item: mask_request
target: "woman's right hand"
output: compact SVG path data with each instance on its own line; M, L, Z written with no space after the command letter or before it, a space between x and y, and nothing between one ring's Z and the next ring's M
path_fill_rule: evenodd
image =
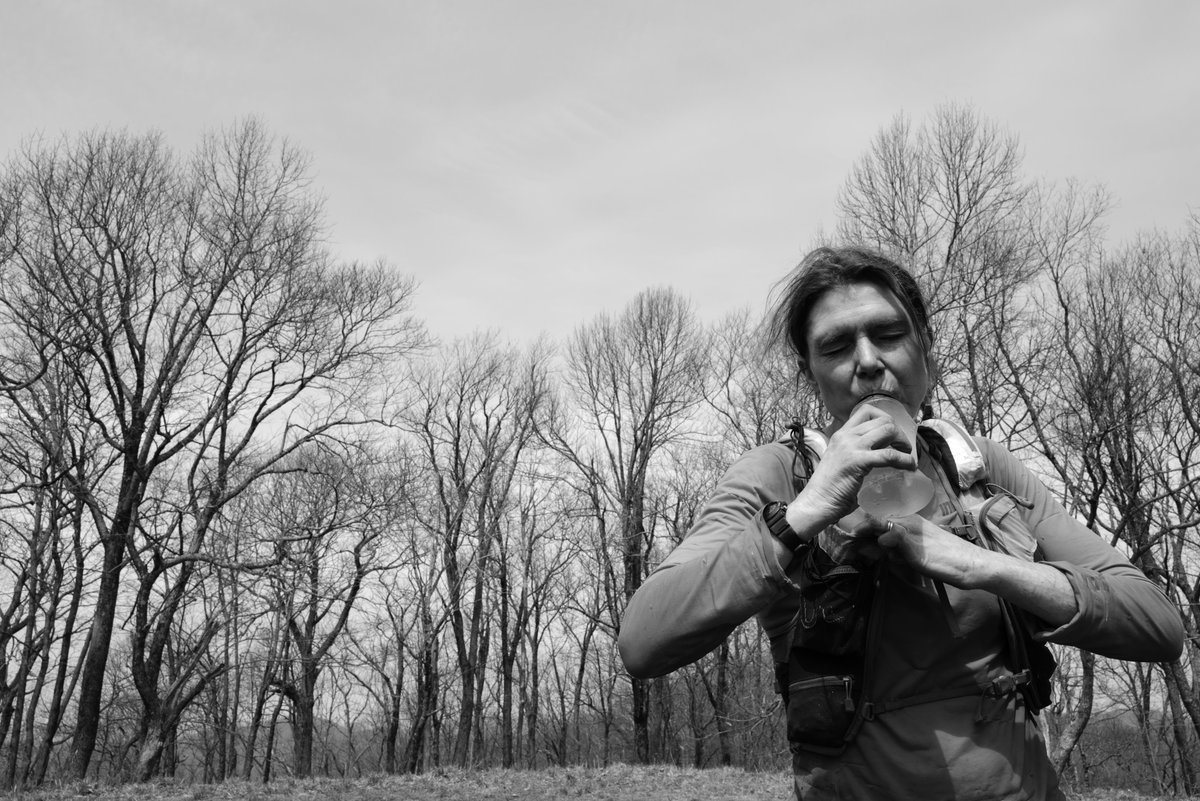
M896 440L904 441L902 435L888 413L865 403L855 409L848 419L829 439L826 450L803 489L789 505L787 515L788 522L802 537L807 533L812 536L858 508L858 494L866 474L877 467L888 466L914 471L917 467L917 455L894 448Z

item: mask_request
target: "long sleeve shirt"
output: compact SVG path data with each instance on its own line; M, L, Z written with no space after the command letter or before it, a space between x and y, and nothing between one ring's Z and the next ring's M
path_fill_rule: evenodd
M736 626L755 615L772 641L775 661L787 661L788 632L798 608L799 574L781 564L762 513L766 504L795 498L792 447L780 441L750 450L728 469L687 537L649 576L627 607L617 645L631 674L646 677L665 674L699 658L720 644ZM797 798L1034 799L1061 798L1036 719L1014 698L997 720L978 722L979 698L967 696L896 709L866 723L845 753L833 758L796 750L793 761ZM1167 661L1179 657L1184 634L1178 608L1126 558L1076 521L1020 461L996 442L977 437L991 481L1032 504L1019 511L1036 541L1040 560L1063 572L1073 589L1079 611L1064 625L1034 632L1034 637L1120 659ZM973 682L980 686L1007 671L998 599L984 591L946 587L958 630L949 630L932 583L897 561L888 561L888 596L873 681L875 697L900 698ZM954 506L944 481L935 481L936 496L923 514L939 525ZM922 447L920 469L936 477L940 469Z

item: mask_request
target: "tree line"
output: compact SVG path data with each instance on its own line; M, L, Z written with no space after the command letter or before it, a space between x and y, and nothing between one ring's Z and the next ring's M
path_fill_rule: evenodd
M178 157L159 136L106 131L25 144L0 172L0 569L0 785L15 789L62 776L140 781L164 774L197 780L420 771L441 765L530 767L632 761L779 768L788 761L768 650L754 623L742 627L703 661L653 682L630 679L614 647L625 602L688 528L725 467L744 450L778 437L793 418L819 424L823 410L748 311L703 322L676 288L645 289L619 311L585 322L563 341L514 345L492 332L438 344L411 311L416 284L387 264L345 263L330 252L306 154L249 120L207 136L192 155ZM1131 781L1160 792L1196 792L1200 733L1199 366L1190 343L1200 341L1200 217L1176 234L1148 233L1119 246L1105 241L1106 193L1078 182L1055 187L1023 176L1018 139L968 107L948 105L917 126L901 115L880 131L841 187L836 238L882 248L911 266L929 294L937 336L936 410L1022 454L1079 518L1122 550L1180 606L1191 639L1176 664L1127 665L1060 648L1055 704L1043 713L1054 761L1078 787L1114 781L1114 763L1137 765Z

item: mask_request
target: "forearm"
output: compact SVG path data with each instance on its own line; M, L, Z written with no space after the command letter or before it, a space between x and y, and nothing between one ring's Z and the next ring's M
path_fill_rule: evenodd
M1071 585L1078 608L1077 615L1063 625L1033 632L1035 637L1059 644L1081 648L1107 657L1145 661L1169 661L1177 658L1183 648L1184 634L1181 616L1175 603L1122 554L1073 518L1038 480L1010 453L998 444L983 438L976 440L985 454L991 480L1030 503L1030 509L1021 515L1036 537L1042 567L1056 570Z
M719 645L734 627L756 615L769 613L774 602L797 589L787 575L792 555L772 536L763 518L763 509L769 502L793 500L792 451L779 443L751 450L731 466L701 511L691 531L635 593L624 614L618 640L621 655L630 674L641 677L659 676L700 658Z
M680 546L667 563L654 572L631 599L623 618L618 643L624 663L631 674L641 677L660 676L698 659L719 645L735 627L764 609L791 585L783 569L791 558L781 560L776 552L777 540L769 534L760 514L742 524L742 531L733 530L712 544L703 542L709 535L703 529Z
M1052 628L1066 624L1077 615L1079 607L1071 584L1061 572L1047 565L1026 561L1004 554L978 548L980 555L975 573L964 586L970 588L987 590L1035 616Z
M1078 614L1079 606L1072 584L1060 571L1050 566L1024 560L985 548L963 539L921 518L912 517L895 522L893 530L880 538L881 544L898 549L908 562L921 573L962 589L979 589L989 591L1035 616L1052 628L1067 624Z
M1085 649L1112 658L1145 661L1168 661L1178 658L1182 648L1183 630L1179 612L1164 594L1131 565L1115 563L1100 571L1061 561L1031 562L981 548L944 531L926 523L926 531L916 536L903 536L902 552L919 572L963 589L987 590L1032 614L1042 625L1032 633L1039 639Z

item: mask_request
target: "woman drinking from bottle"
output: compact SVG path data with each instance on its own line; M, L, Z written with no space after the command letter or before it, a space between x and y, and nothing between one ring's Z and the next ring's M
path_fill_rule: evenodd
M662 675L700 658L720 644L733 628L755 615L767 633L785 701L797 799L1063 799L1037 722L1053 665L1044 642L1074 646L1122 660L1170 661L1181 654L1183 635L1180 613L1160 589L1118 552L1074 519L1019 458L991 439L971 436L948 421L926 420L915 440L907 435L929 400L936 370L932 360L933 334L924 300L912 275L893 261L868 249L821 248L808 255L787 282L771 319L777 336L789 345L802 375L821 398L829 419L791 437L750 450L728 469L685 540L649 576L629 604L618 639L627 670L642 678ZM868 476L881 469L909 473L922 494L914 512L860 509L860 493Z

